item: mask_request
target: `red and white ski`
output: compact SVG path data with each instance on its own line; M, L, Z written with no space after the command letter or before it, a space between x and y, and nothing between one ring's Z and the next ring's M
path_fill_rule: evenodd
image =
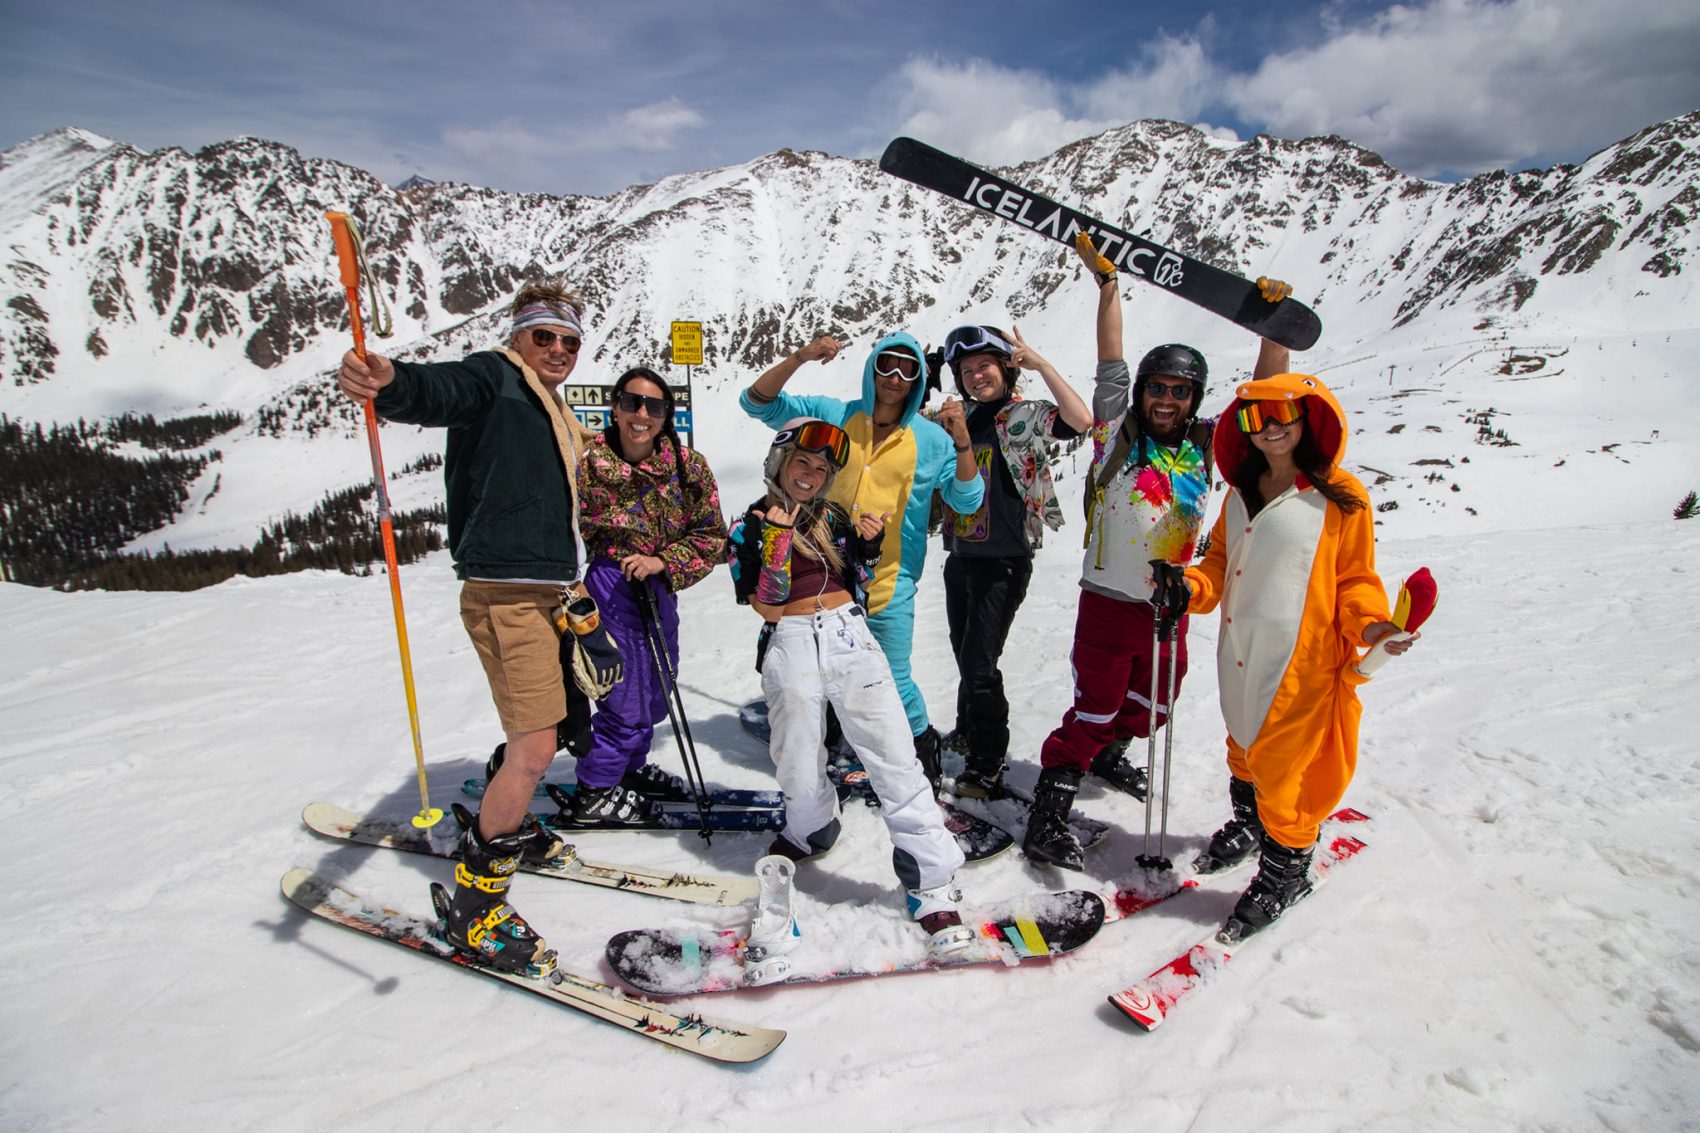
M1109 996L1107 1000L1145 1030L1150 1031L1160 1026L1178 1002L1215 979L1220 971L1244 944L1264 936L1267 930L1237 944L1225 944L1213 933L1143 979ZM1363 822L1367 817L1356 810L1345 809L1331 816L1330 828L1326 829L1312 869L1312 894L1326 883L1337 866L1367 848L1364 842L1340 830L1336 824Z

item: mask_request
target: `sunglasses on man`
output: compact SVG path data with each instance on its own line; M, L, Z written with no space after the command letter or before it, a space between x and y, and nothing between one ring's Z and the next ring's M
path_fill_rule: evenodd
M627 391L620 391L614 395L614 403L617 408L629 414L636 415L643 414L653 419L660 420L666 416L666 399L637 394Z
M1257 400L1240 402L1236 412L1236 418L1241 432L1255 435L1271 424L1290 425L1300 420L1303 415L1303 409L1300 400Z
M568 353L577 354L581 345L580 338L572 334L557 332L540 327L531 329L530 334L532 344L539 349L550 350L558 339Z
M920 372L919 360L913 355L903 351L884 351L877 355L874 361L874 373L882 377L897 376L906 382L912 382L918 379Z
M1166 397L1176 401L1190 401L1195 390L1193 383L1184 381L1172 384L1146 379L1143 386L1144 390L1154 399L1162 399Z

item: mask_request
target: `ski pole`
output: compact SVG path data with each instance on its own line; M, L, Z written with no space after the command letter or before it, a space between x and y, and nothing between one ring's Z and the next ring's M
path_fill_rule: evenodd
M1155 762L1158 709L1159 676L1162 668L1163 645L1173 641L1179 618L1172 616L1166 603L1170 565L1160 560L1153 560L1153 645L1149 711L1146 812L1143 851L1135 860L1144 868L1166 871L1172 869L1172 863L1165 855L1166 831L1172 750L1173 702L1176 685L1176 656L1173 647L1169 652L1166 708L1168 717L1164 749L1162 784L1163 800L1157 855L1150 854L1152 814L1156 790Z
M664 684L668 716L679 750L686 780L691 789L701 824L700 834L707 843L713 844L706 798L706 788L676 680L667 651L655 598L647 581L632 579L629 583L636 595L648 645L656 671Z
M416 828L429 828L441 820L444 811L430 806L421 737L391 516L379 440L378 419L371 399L362 402L375 488L383 547L388 575L422 808L411 822ZM354 350L363 363L367 360L359 294L362 270L365 265L364 249L352 220L346 213L327 211L343 284L349 306ZM383 303L368 269L365 274L373 300L374 333L385 338L392 332L389 318L379 313Z

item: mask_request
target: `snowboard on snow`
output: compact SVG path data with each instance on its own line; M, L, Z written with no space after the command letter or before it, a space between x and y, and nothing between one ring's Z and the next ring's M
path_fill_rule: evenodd
M976 929L975 939L962 951L939 957L928 955L925 933L915 926L912 945L899 955L856 960L831 955L832 947L813 948L806 927L796 949L784 955L788 970L783 978L757 984L746 979L743 932L702 928L631 930L610 938L604 955L621 983L648 995L669 997L825 982L913 972L946 970L994 964L1015 965L1035 959L1048 959L1074 951L1091 940L1105 924L1106 903L1098 893L1080 890L1038 894L984 911L963 910L963 923Z
M736 905L757 896L758 887L752 878L671 872L583 860L570 846L567 853L547 864L520 864L521 871L587 884L703 904ZM458 857L459 826L445 821L425 831L413 827L408 820L373 819L327 803L311 803L302 812L302 823L319 835L359 844L399 850L453 860Z
M968 865L982 862L1003 853L1014 845L1015 839L1008 831L945 800L938 801L946 826L963 852ZM836 753L829 756L826 773L837 789L841 803L856 798L872 807L879 805L865 770L854 757ZM771 741L771 731L765 699L756 699L744 704L739 711L740 723L747 733L765 745Z
M703 1057L730 1063L749 1063L765 1057L783 1041L787 1032L707 1019L698 1014L676 1015L657 1005L631 998L622 990L555 968L546 975L511 974L482 964L454 949L441 937L436 924L404 912L370 905L363 898L322 876L300 868L289 870L280 883L284 897L310 914L374 938L396 944L420 954L523 989L555 1003L620 1026L636 1034Z
M990 171L904 136L889 143L879 163L884 172L997 216L1071 247L1078 232L1090 234L1098 251L1122 271L1233 322L1258 335L1295 350L1306 350L1319 339L1322 327L1318 315L1292 297L1273 304L1264 299L1254 282L1126 231L1025 189Z

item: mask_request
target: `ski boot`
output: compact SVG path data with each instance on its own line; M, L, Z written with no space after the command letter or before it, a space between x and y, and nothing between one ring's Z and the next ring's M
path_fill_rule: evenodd
M940 793L942 782L941 747L942 738L936 729L930 725L923 732L914 737L914 747L916 758L920 762L923 772L931 787L935 797Z
M504 900L522 851L522 836L517 833L486 840L477 830L476 822L462 835L452 898L442 885L434 883L430 889L444 939L459 952L501 972L537 976L547 975L555 966L555 955L524 919Z
M661 805L644 797L622 784L600 787L588 786L580 782L570 798L570 808L563 811L572 823L583 825L652 827L660 822Z
M798 847L782 834L776 837L767 849L768 856L782 856L795 863L811 860L825 854L835 845L842 828L841 820L835 817L827 825L807 837L807 848Z
M782 980L791 970L790 962L782 958L800 942L800 932L793 913L792 903L795 862L786 855L769 855L757 861L755 871L760 887L756 918L744 945L743 956L744 963L743 982L751 987Z
M1193 869L1202 874L1216 873L1230 868L1245 860L1259 845L1262 829L1257 810L1255 788L1251 782L1231 777L1229 791L1232 813L1230 820L1214 834L1206 848L1194 860Z
M1235 944L1260 931L1277 919L1293 904L1309 894L1312 889L1308 873L1315 846L1298 849L1282 846L1264 830L1261 835L1261 857L1258 871L1247 890L1243 893L1217 937L1224 944Z
M963 773L955 778L954 793L960 797L976 799L995 799L1003 796L1003 776L1005 765L1002 760L992 760L970 752L967 756Z
M493 780L504 761L506 744L504 742L496 745L484 768L484 774L486 786Z
M1044 769L1035 787L1033 804L1022 848L1027 857L1035 861L1077 871L1084 870L1083 848L1067 821L1082 777L1080 770L1061 766Z
M634 771L629 771L622 777L620 785L647 799L659 802L691 802L694 798L682 777L666 772L655 764L646 763Z
M546 865L563 866L575 857L575 850L545 825L533 814L526 813L517 832L509 836L520 840L520 861L526 865ZM476 828L477 817L458 802L450 805L453 817L463 832Z
M975 939L975 931L962 923L958 907L963 897L953 881L931 889L910 889L906 891L907 908L912 919L918 922L928 934L928 952L930 957L943 958L968 948Z
M1147 798L1147 768L1133 765L1125 755L1131 741L1128 737L1111 741L1093 759L1090 765L1090 771L1116 789L1126 793L1139 800Z

